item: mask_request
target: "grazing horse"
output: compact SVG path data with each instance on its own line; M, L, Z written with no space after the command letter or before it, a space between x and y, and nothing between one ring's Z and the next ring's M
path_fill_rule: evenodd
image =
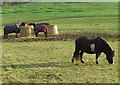
M19 26L15 24L16 25L8 25L4 27L4 39L8 38L8 34L11 33L16 33L16 38L18 38L18 34L20 31Z
M96 64L98 64L98 59L101 53L103 52L106 56L106 58L109 63L109 64L113 64L115 62L113 60L114 52L105 40L99 37L93 39L89 39L85 36L78 38L75 42L75 51L73 55L72 62L73 64L74 62L74 58L78 59L78 55L80 54L80 59L83 64L85 62L82 60L82 56L84 52L91 54L96 54ZM80 53L78 52L81 51Z
M35 25L34 32L35 30L35 36L38 37L38 33L40 32L44 32L45 37L47 37L48 27L45 25Z

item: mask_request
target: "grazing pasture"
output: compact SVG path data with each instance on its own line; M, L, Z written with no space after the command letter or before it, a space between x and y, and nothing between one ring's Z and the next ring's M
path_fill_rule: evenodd
M74 50L74 40L68 40L66 41L49 41L29 42L7 42L2 44L3 52L2 56L3 70L2 68L3 76L3 82L9 83L7 82L22 83L75 83L73 82L80 83L117 83L118 81L118 43L117 41L113 42L111 41L107 41L115 51L116 56L115 54L114 60L115 64L113 65L109 65L104 54L101 54L100 58L99 59L99 64L98 66L95 62L95 55L87 54L86 53L83 55L83 59L85 62L84 64L79 61L78 61L74 63L78 63L78 65L73 64L72 61L71 61Z
M110 2L106 3L104 2L100 2L92 3L94 2L88 3L71 3L67 2L69 3L61 2L43 2L39 3L36 2L32 3L28 3L18 4L11 6L3 7L2 10L2 19L3 25L10 24L10 23L23 22L23 21L26 22L36 21L43 20L58 19L61 17L71 17L88 16L116 16L118 13L118 3L116 2ZM101 20L100 18L99 20Z
M3 39L2 42L2 82L5 83L88 83L118 83L118 44L119 40L118 31L118 3L114 2L115 3L111 2L105 3L107 2L91 3L85 3L55 2L42 2L40 3L28 3L18 4L11 6L3 7L2 10L2 20L3 24L2 28L4 28L4 26L8 24L12 24L21 22L36 23L45 23L56 24L58 28L58 35L53 35L55 36L50 35L49 34L47 38L45 38L43 33L39 33L41 34L36 38L14 38L15 34L14 33L7 36L11 39ZM84 64L79 61L79 60L74 63L72 63L72 61L73 53L75 49L75 40L81 36L87 36L91 38L99 37L103 37L106 40L113 50L115 50L114 63L113 65L109 65L104 54L102 53L99 58L99 63L98 66L95 62L95 55L93 54L88 54L86 52L83 56Z

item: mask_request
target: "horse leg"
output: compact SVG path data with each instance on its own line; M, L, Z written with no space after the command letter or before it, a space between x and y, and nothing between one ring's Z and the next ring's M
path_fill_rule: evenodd
M73 55L72 62L73 63L74 63L74 59L76 56L76 61L78 57L77 57L79 53L80 52L75 51Z
M16 38L18 38L18 33L16 33Z
M45 37L47 37L47 32L44 32Z
M6 34L4 32L4 40L6 38Z
M8 38L8 34L4 33L4 39L7 39Z
M35 32L35 36L38 37L38 32Z
M98 62L98 59L101 53L96 53L96 64L100 64Z
M84 62L82 59L83 53L85 52L81 51L80 54L80 59L83 64Z

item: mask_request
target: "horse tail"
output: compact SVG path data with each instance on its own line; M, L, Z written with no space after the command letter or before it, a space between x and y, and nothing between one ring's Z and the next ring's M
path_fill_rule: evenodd
M48 28L46 24L45 26L46 32L48 32Z
M48 28L47 26L46 32L48 32Z
M4 32L6 29L6 25L3 30Z

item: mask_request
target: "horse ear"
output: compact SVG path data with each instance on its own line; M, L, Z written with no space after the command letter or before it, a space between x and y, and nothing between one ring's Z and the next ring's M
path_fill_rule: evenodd
M111 51L114 53L115 51L116 50Z
M112 53L113 56L115 56L115 50L113 50Z

